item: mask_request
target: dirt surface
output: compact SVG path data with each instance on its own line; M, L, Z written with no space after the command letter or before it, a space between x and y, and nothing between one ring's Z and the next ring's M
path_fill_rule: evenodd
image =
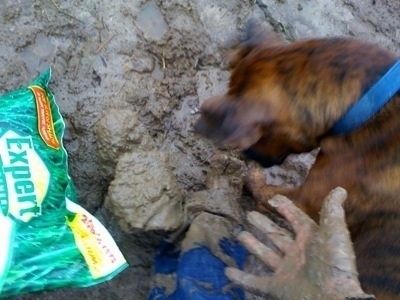
M198 106L209 96L223 92L229 76L226 59L229 46L240 38L245 23L251 17L279 32L288 40L314 36L350 36L377 43L400 54L400 2L387 0L342 0L338 1L322 0L295 1L291 0L221 1L195 0L153 1L57 0L2 0L0 4L0 93L26 84L42 71L51 66L53 71L51 86L67 125L64 143L69 154L70 173L76 184L81 204L102 221L111 232L130 264L129 268L109 282L85 289L65 289L18 297L13 299L133 299L146 299L152 279L152 257L162 234L149 231L144 232L128 218L136 220L134 214L120 215L113 205L107 205L114 214L104 207L105 199L123 198L135 193L134 182L139 182L140 176L136 176L123 196L113 194L113 184L129 184L126 169L136 161L145 160L151 168L164 170L156 176L150 174L149 180L159 180L165 185L154 193L162 200L166 191L173 190L171 201L180 201L171 211L177 221L165 229L175 228L194 211L201 211L208 197L198 196L199 206L194 196L212 187L207 181L207 176L218 155L226 155L225 163L234 160L232 178L240 178L244 169L236 161L237 155L217 148L193 133L193 125L197 118ZM270 182L294 185L300 183L312 161L312 155L294 158L283 167L270 170L267 177ZM227 214L233 219L240 219L241 207L230 204ZM213 203L215 208L224 211L224 197L216 194L217 204ZM146 189L136 191L146 199L153 199L152 195L146 197ZM151 155L159 158L153 162Z

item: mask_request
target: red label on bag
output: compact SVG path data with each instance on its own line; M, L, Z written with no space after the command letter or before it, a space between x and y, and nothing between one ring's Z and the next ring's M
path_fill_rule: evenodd
M41 137L44 142L50 147L57 150L60 148L60 144L56 136L54 128L53 121L50 104L49 100L45 91L41 87L37 86L30 86L29 89L33 92L36 103L37 112L38 118L38 130Z

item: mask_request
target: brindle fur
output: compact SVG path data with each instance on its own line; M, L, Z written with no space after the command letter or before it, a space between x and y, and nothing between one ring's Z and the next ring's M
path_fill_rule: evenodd
M231 78L227 94L209 99L201 107L202 116L196 127L200 133L233 147L244 150L249 148L270 159L271 163L280 161L289 154L307 152L320 146L318 156L303 185L298 188L290 189L265 185L263 174L259 171L250 172L247 186L257 200L259 211L271 210L266 201L277 193L285 195L317 221L323 198L334 188L340 186L348 191L348 199L345 205L347 220L354 244L362 286L366 292L375 294L378 299L400 299L400 94L396 95L377 115L356 131L340 136L333 136L329 130L347 110L356 101L384 74L397 59L395 55L374 45L355 40L339 38L311 39L285 44L272 35L251 29L253 33L247 41L241 44L232 60Z

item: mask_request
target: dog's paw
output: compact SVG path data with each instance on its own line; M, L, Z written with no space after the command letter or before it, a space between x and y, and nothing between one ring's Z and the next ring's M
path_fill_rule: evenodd
M245 185L249 192L253 195L257 193L257 191L265 187L267 184L264 171L257 163L250 161L247 165L247 171L245 177Z
M280 186L276 186L268 184L264 170L261 166L254 162L251 161L247 163L247 169L244 182L245 186L247 190L253 197L257 203L257 210L263 212L269 211L271 212L275 212L275 209L267 202L277 194L285 195L289 192L293 192L293 188L288 188Z

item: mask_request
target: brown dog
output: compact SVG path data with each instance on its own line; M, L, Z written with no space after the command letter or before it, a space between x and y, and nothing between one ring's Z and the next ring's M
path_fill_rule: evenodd
M331 128L362 95L390 69L397 59L395 55L374 45L343 38L315 39L300 41L287 45L272 36L250 28L251 37L238 48L233 59L229 89L225 95L209 99L201 107L202 116L196 126L197 131L229 146L243 150L266 167L281 163L288 154L306 152L320 146L320 152L303 185L295 189L267 186L261 172L253 172L249 174L248 187L258 201L260 211L270 209L266 201L277 193L285 195L317 221L322 200L334 187L341 186L348 191L348 200L345 205L347 220L354 244L362 286L366 292L375 294L378 299L400 299L400 94L395 95L377 114L356 130L342 135L331 134Z

